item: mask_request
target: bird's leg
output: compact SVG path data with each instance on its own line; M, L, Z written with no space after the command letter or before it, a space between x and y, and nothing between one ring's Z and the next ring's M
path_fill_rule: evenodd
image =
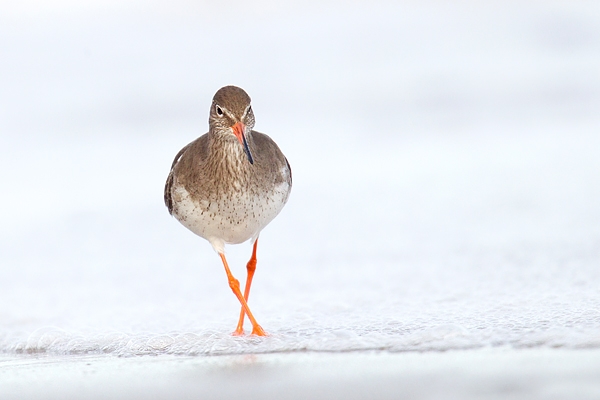
M247 264L247 277L244 294L244 297L247 303L249 297L250 289L254 273L256 268L257 260L256 255L258 238L254 243L252 255L250 259ZM243 335L244 331L243 326L245 316L245 312L242 306L240 313L239 321L236 329L233 335Z
M266 334L262 328L257 322L251 312L240 290L239 281L233 277L228 265L224 253L219 253L225 268L229 283L230 287L240 302L242 306L242 308L248 316L253 326L252 334L259 336L266 336Z

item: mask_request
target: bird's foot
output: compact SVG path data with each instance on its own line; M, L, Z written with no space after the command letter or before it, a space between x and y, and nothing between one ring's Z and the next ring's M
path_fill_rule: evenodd
M232 331L232 336L243 336L245 335L245 331L242 329L238 329L240 328L236 329L233 333Z
M253 329L251 333L252 335L261 336L268 336L268 334L263 330L261 326L257 324L253 326Z

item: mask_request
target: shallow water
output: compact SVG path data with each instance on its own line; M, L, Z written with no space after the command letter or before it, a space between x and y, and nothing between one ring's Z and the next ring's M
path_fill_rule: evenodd
M170 356L121 358L109 356L36 356L13 358L0 358L0 389L3 399L43 398L47 399L144 398L162 399L181 398L226 399L242 396L247 398L280 399L324 398L331 399L414 399L449 398L472 399L595 399L600 395L598 350L576 350L532 349L516 351L508 349L486 349L474 351L388 353L379 352L311 353L307 352L209 357L180 357Z

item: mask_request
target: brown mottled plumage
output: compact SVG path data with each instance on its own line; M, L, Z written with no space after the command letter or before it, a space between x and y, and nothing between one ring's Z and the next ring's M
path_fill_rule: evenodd
M191 231L208 240L221 257L232 289L242 304L240 319L235 334L242 334L244 314L248 315L253 325L253 334L264 335L261 327L256 323L246 303L256 262L257 239L261 231L281 210L287 201L292 185L291 169L287 160L273 140L266 135L252 130L255 120L250 104L250 97L240 87L226 86L217 91L212 102L209 120L209 132L184 147L176 156L165 186L164 199L169 212ZM224 254L224 245L242 243L249 239L254 242L253 254L247 266L248 274L245 293L241 296L239 285L230 273Z

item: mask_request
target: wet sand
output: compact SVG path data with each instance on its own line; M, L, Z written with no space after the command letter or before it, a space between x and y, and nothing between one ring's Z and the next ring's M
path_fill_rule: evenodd
M111 356L55 356L41 355L1 356L0 361L0 399L230 399L234 398L263 399L466 399L600 399L600 350L522 349L490 348L464 351L391 353L385 352L307 353L303 352L253 355L198 357L159 356L122 358Z

